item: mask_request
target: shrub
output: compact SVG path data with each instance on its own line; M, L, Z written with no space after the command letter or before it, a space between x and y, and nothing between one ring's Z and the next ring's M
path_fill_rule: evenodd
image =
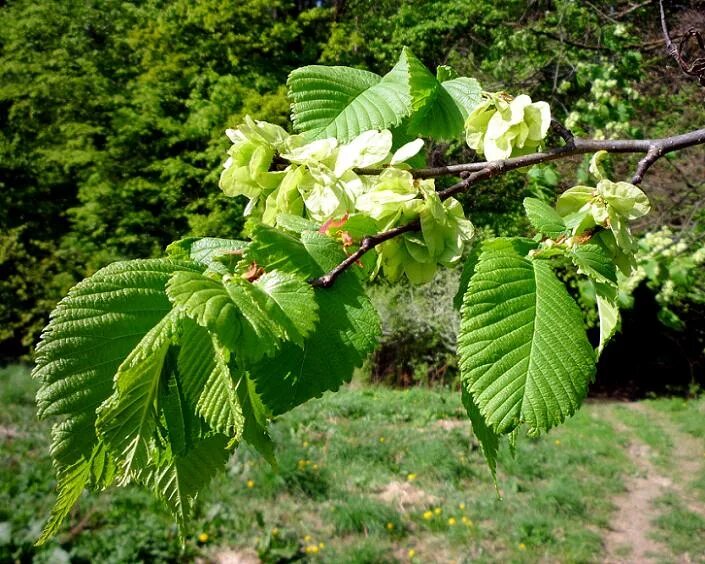
M376 285L370 292L372 301L380 315L383 333L379 346L367 364L368 375L372 381L402 387L418 384L450 383L457 377L457 366L455 356L456 339L459 326L459 315L453 306L453 297L457 291L459 282L459 273L454 270L446 269L438 272L431 283L420 286L413 286L407 283L400 283L393 286L385 284Z

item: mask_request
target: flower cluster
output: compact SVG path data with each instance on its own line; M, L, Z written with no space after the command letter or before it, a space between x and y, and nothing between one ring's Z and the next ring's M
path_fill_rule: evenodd
M641 217L649 212L650 204L647 196L635 185L625 182L614 182L608 179L601 163L608 153L602 150L593 156L589 170L598 181L596 187L584 186L575 186L565 191L558 199L555 210L562 216L574 239L578 241L583 234L592 232L598 226L606 229L597 234L595 240L607 248L624 274L628 276L635 264L632 256L636 250L636 245L630 231L628 222Z
M312 555L317 554L326 547L325 542L320 542L316 543L311 535L306 535L302 538L305 545L302 550L305 554Z
M466 140L469 147L484 155L488 161L505 159L514 156L535 152L545 137L549 128L551 119L550 108L546 102L532 102L530 96L522 95L512 98L500 92L489 96L487 100L475 108L468 117L465 124Z
M460 260L464 244L473 237L473 226L465 217L460 203L452 197L442 202L435 189L434 181L415 179L405 162L416 155L423 147L423 140L417 139L392 152L392 133L387 130L372 130L364 132L345 145L332 138L310 141L300 135L289 135L278 126L248 118L242 126L226 132L233 143L220 180L221 189L229 196L245 195L250 200L245 213L269 225L276 226L281 217L293 215L306 218L318 224L344 226L345 222L356 217L371 220L371 234L419 220L421 228L420 233L407 233L380 246L376 271L382 270L392 280L397 280L403 272L414 283L426 282L432 278L438 265L451 265ZM372 172L363 174L360 170L373 168Z
M452 515L446 518L442 516L444 510L440 507L437 507L428 509L421 514L421 518L432 526L437 527L455 527L458 523L458 519ZM475 523L464 513L465 507L465 503L459 503L458 507L463 513L460 517L460 522L468 528L473 528Z
M378 183L368 192L359 198L358 208L379 222L383 231L419 218L421 226L421 232L406 233L384 243L379 247L380 265L389 279L394 282L404 273L412 283L423 283L431 280L438 264L449 266L460 261L465 243L471 240L475 229L465 217L461 205L457 200L450 198L442 202L435 191L433 180L415 180L409 172L390 168L381 173Z

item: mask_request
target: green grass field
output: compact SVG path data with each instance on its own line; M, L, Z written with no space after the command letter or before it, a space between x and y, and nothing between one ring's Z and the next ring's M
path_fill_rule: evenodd
M231 459L226 474L215 480L199 500L191 532L183 549L169 515L142 490L132 487L85 496L56 540L39 550L32 546L53 503L54 483L48 452L49 424L35 421L34 387L25 368L15 366L0 371L0 561L79 562L191 561L199 557L218 561L228 551L268 562L302 559L333 563L428 562L599 562L617 499L637 469L627 447L634 440L650 447L654 466L667 473L682 434L703 446L691 455L698 465L688 482L689 500L673 489L654 502L653 536L663 544L667 558L686 553L705 560L705 520L692 505L705 502L705 400L662 399L645 402L637 417L624 404L589 404L566 425L540 439L520 439L516 459L503 451L498 476L503 500L499 500L456 393L443 390L348 389L309 403L275 422L272 432L278 446L279 472L275 472L245 446Z

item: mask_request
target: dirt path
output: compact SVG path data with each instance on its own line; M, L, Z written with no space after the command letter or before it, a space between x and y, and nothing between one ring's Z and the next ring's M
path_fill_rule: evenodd
M678 429L666 414L658 413L642 403L624 404L627 408L646 415L672 439L673 448L670 454L671 463L667 469L657 468L652 461L654 453L651 448L636 437L631 429L611 415L607 418L620 434L629 437L628 453L635 468L635 473L626 483L626 492L614 500L617 509L608 530L603 539L605 549L603 562L611 564L645 564L663 561L675 561L666 546L651 537L655 529L653 522L661 515L655 504L656 500L668 492L675 492L689 509L705 517L705 504L688 496L684 490L701 469L701 463L694 454L702 452L703 448L702 442ZM677 561L685 563L692 561L687 554Z

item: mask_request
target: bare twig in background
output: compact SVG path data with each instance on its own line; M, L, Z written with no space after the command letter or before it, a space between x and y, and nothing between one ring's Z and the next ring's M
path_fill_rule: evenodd
M662 30L667 51L676 61L684 74L698 79L701 85L705 86L705 40L700 32L692 28L685 32L678 47L674 44L670 36L667 26L663 4L663 0L659 0L660 15ZM689 62L684 58L684 53L691 39L694 39L696 43L703 55L695 58Z

